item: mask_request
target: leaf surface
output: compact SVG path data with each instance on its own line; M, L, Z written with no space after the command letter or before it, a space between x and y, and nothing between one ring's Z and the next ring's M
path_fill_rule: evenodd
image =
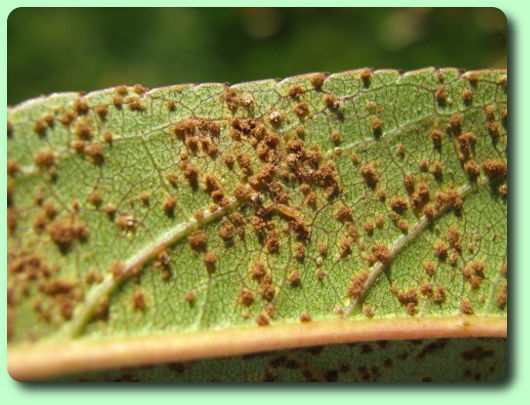
M214 83L172 86L148 91L140 86L113 88L87 94L63 93L28 101L8 111L8 330L11 373L22 379L97 368L150 363L146 357L167 354L171 361L349 341L430 337L501 336L506 335L507 167L507 82L505 70L462 71L430 68L402 74L393 70L357 70L329 75L313 74L227 86ZM131 349L127 364L82 356L87 348L111 347L114 342L144 342L136 355ZM65 368L38 374L50 357L64 355Z

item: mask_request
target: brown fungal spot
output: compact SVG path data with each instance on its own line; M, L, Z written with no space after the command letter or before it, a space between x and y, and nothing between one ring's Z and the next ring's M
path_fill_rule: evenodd
M165 102L166 108L170 111L174 111L176 107L176 104L174 100L166 100Z
M289 87L288 92L289 97L296 99L303 93L303 89L300 85L296 84L294 84Z
M106 205L104 209L105 213L109 216L114 216L117 210L116 206L113 206L115 205L109 203L109 204Z
M68 222L64 220L53 222L48 228L48 232L53 241L58 245L63 248L65 248L75 241L85 239L88 235L88 230L84 225L80 223Z
M476 84L479 78L478 75L479 74L475 71L469 71L465 73L462 76L464 79L469 81L472 85L476 85Z
M439 180L442 178L443 166L441 162L437 161L435 161L434 163L433 161L432 167L430 171L433 176L437 179Z
M472 132L466 132L462 134L458 137L458 138L460 150L464 155L468 156L475 143L477 139L477 136Z
M319 242L317 246L317 248L321 256L323 256L327 255L328 251L329 251L329 247L327 243L325 242Z
M66 126L70 125L75 118L75 114L73 111L67 110L69 111L65 111L59 118L59 122L64 125Z
M219 234L224 241L227 242L232 240L234 236L234 227L231 223L227 221L223 221L221 224L219 231Z
M247 307L253 304L255 299L255 292L246 288L242 288L239 292L238 298L238 302L242 305L247 306Z
M17 161L12 159L8 159L7 164L7 174L11 176L14 176L19 173L20 169L20 165Z
M495 297L495 300L497 304L500 308L502 308L506 305L507 301L507 285L503 284L498 290Z
M86 114L89 110L89 108L88 104L86 100L82 98L79 98L75 100L74 105L75 111L76 109L77 114L82 115Z
M408 233L409 229L409 223L405 219L401 219L397 221L397 226L400 231L404 233Z
M379 136L381 134L383 122L380 118L376 117L372 119L371 124L371 128L375 135Z
M261 280L267 273L267 269L265 264L261 261L257 261L253 263L250 274L252 279L255 280Z
M274 110L269 113L269 118L270 122L274 125L278 125L283 121L285 120L285 116L279 111L278 110Z
M118 95L122 95L123 96L128 94L128 89L127 87L123 85L118 85L120 86L116 86L114 90Z
M183 167L182 172L184 176L188 182L192 187L196 187L198 183L199 170L198 166L194 164L188 163Z
M280 246L279 245L279 237L278 233L274 230L271 230L266 234L265 239L265 246L270 254L278 251Z
M309 79L311 83L314 87L315 89L320 90L327 76L322 73L314 73Z
M366 220L363 225L363 228L366 234L371 235L373 234L374 229L374 225L370 220Z
M309 312L308 312L305 311L300 314L299 319L300 321L306 323L304 322L309 322L313 319L312 318Z
M472 159L470 159L464 164L464 168L470 178L474 179L475 178L480 174L480 167L476 161Z
M103 146L101 143L95 142L96 143L92 143L89 145L85 146L84 151L85 154L91 158L94 163L99 164L103 162Z
M434 95L439 105L443 106L444 105L447 103L448 94L446 89L445 86L439 86L435 91Z
M146 110L146 106L145 105L139 97L135 97L131 96L126 99L126 101L128 104L128 106L131 111L135 111L142 112Z
M448 253L448 247L446 243L440 240L438 240L434 242L433 247L434 252L436 256L442 260L446 258Z
M289 274L287 278L288 283L293 286L296 286L300 284L301 277L299 272L297 271L299 270L292 270Z
M196 292L193 290L191 290L187 292L186 293L184 296L184 300L188 303L190 304L194 302L196 298Z
M403 144L399 144L395 146L395 152L397 157L402 158L404 157L405 153L405 147Z
M360 298L365 288L365 284L368 278L368 272L364 271L353 276L352 275L351 283L347 289L347 296L353 299L357 299Z
M428 296L432 296L432 295L434 291L432 283L427 282L423 282L420 287L420 290L423 295Z
M461 251L460 232L456 226L451 226L448 228L447 235L447 239L450 247L456 249L457 251Z
M167 196L163 203L162 207L165 212L169 215L173 213L176 207L176 201L174 197L172 196Z
M190 234L187 239L189 244L191 248L196 251L202 251L206 249L208 238L206 234L200 230L197 230Z
M338 144L342 142L342 136L340 132L335 131L330 134L330 138L331 140L334 144Z
M461 130L461 122L462 118L460 114L456 113L450 116L450 126L454 134L456 135L460 134Z
M468 105L472 103L473 99L473 94L472 90L468 89L465 89L462 94L462 98L465 104Z
M305 257L305 249L304 245L300 242L296 242L294 245L294 250L293 248L294 253L294 257L298 260L303 260Z
M374 189L376 186L380 178L380 175L376 167L377 165L376 161L372 161L365 164L361 167L361 174L365 182L370 188Z
M133 292L132 300L132 304L134 309L137 310L144 310L146 306L146 300L144 292L140 290Z
M294 113L300 118L301 118L305 116L309 113L309 107L307 103L305 102L298 102L293 109Z
M334 215L336 219L342 222L350 222L353 220L352 217L352 209L349 207L342 205L344 206L339 207L335 213L335 215Z
M472 303L468 300L462 299L460 302L460 311L464 314L473 314L474 310L473 309Z
M505 175L507 171L507 164L499 160L488 159L483 162L482 166L486 174L489 179L494 179L501 176Z
M367 305L365 305L364 307L363 305L362 311L365 316L369 318L372 318L375 314L374 310L371 306Z
M113 98L112 102L114 106L118 109L120 109L121 108L123 103L123 98L119 95L115 95L117 96L113 96Z
M371 79L373 75L373 70L369 68L364 68L361 72L360 77L365 87L368 87L370 84Z
M392 197L391 196L390 204L391 208L397 213L402 214L407 210L408 205L406 201L403 197L396 195Z
M351 253L351 248L352 242L350 238L346 237L339 242L339 253L342 258L344 258L348 257Z
M421 171L425 172L427 171L429 167L429 163L427 159L421 159L418 163L418 167L419 167Z
M111 132L109 131L104 131L103 134L103 139L105 143L111 144L113 141L113 136Z
M423 267L427 274L430 276L434 275L434 273L436 269L437 266L435 262L429 261L424 261L423 263Z
M439 303L445 300L446 294L446 290L444 286L439 286L437 290L435 292L432 298L432 299L435 303Z
M52 166L54 164L55 160L54 154L52 150L50 149L44 149L46 150L41 150L36 152L34 155L34 161L37 166L42 167L48 168Z
M36 119L33 123L33 128L35 132L39 135L44 135L48 127L47 122L41 119Z
M80 153L81 152L83 152L85 148L85 141L76 139L70 143L71 148L75 150Z
M143 191L145 192L140 193L139 197L140 201L142 201L143 204L148 204L150 199L150 193Z
M267 316L263 314L259 314L256 318L256 324L261 327L269 325L270 322L268 317Z
M410 194L414 191L415 185L415 176L411 174L407 174L404 178L404 184L406 191Z
M373 254L377 259L379 261L383 264L387 264L390 260L391 256L390 250L387 244L382 243L378 243L373 245L372 245L371 249Z
M315 275L318 280L322 280L325 276L326 275L324 271L323 271L321 267L318 267L315 271Z
M334 95L330 93L329 93L324 96L324 102L327 108L331 110L338 110L340 107L340 102L338 98Z
M44 208L45 215L50 219L54 219L57 213L57 209L55 207L53 203L49 202L45 204L43 208Z
M440 148L441 146L442 140L444 135L442 131L438 129L433 129L431 132L431 138L436 148Z
M66 279L55 279L46 283L41 285L40 290L44 293L48 295L53 295L67 294L71 292L79 284L75 281Z
M215 269L216 263L218 259L217 255L213 252L209 251L204 254L204 257L203 259L205 267L210 271L212 271Z
M108 112L108 106L104 104L99 104L94 107L94 111L101 117L104 118Z
M235 159L233 155L229 153L224 153L222 158L224 163L228 168L232 169L234 165L235 161Z
M141 95L148 91L148 88L147 88L140 84L135 84L133 87L133 91L138 94Z
M95 206L101 204L102 200L102 198L98 190L95 190L91 192L91 193L88 197L88 202Z
M275 289L273 284L272 281L272 277L270 274L266 274L262 279L260 283L259 290L260 294L265 300L270 301L274 298L275 293Z

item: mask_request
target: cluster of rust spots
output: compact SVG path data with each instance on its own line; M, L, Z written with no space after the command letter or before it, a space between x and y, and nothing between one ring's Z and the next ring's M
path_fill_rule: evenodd
M488 159L483 162L482 166L488 178L492 180L505 175L507 172L507 167L506 163L498 160Z
M414 315L417 311L418 299L418 294L417 289L413 288L404 291L400 291L394 283L391 287L392 293L396 296L400 303L406 306L407 313L410 315Z
M155 266L158 267L162 271L161 275L162 279L166 281L170 279L171 277L171 271L170 262L171 260L168 252L165 248L159 252L158 253L155 259Z
M62 249L67 249L76 241L83 241L87 239L89 235L89 232L87 228L83 223L72 220L60 219L62 220L57 220L51 223L48 228L48 232L53 242L54 242Z
M359 299L365 291L366 283L368 279L368 272L364 271L352 276L351 281L347 288L347 296L354 300Z
M465 280L469 282L469 283L473 289L479 288L481 283L485 276L484 274L485 266L484 262L479 260L474 260L462 268L462 273Z
M372 245L371 249L373 254L377 260L383 264L387 264L390 261L391 257L391 253L390 249L387 244L383 243L377 243L373 245Z

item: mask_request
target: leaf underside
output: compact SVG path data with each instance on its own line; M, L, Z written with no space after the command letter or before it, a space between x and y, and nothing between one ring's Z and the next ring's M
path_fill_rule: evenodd
M96 342L145 336L160 337L211 330L213 344L217 330L347 319L351 322L382 319L461 317L506 320L507 264L507 79L505 70L462 71L429 68L402 74L393 70L356 70L329 75L313 74L227 86L215 83L171 86L148 91L141 86L113 88L87 94L65 93L39 98L8 109L8 336L10 349L78 341ZM266 365L278 355L267 353L250 365L254 377L225 377L234 380L267 380ZM424 341L442 347L436 353L458 353L477 345L476 340ZM318 372L340 368L338 361L347 345L325 347L330 367L314 366ZM205 371L201 377L185 368L182 380L216 380L215 375ZM365 379L353 365L341 380L377 379L375 370ZM420 380L428 374L403 378L381 371L379 380ZM288 368L271 378L287 380L305 379ZM386 349L371 343L377 363L384 360ZM503 340L494 357L497 365L504 358ZM412 342L390 342L396 353ZM164 366L157 366L152 374L166 380ZM422 347L410 351L408 367ZM199 366L208 369L215 360L202 360ZM219 361L226 365L241 361L235 357ZM459 380L472 379L477 371L470 371ZM289 352L297 360L305 349ZM349 355L353 363L359 354L352 349Z

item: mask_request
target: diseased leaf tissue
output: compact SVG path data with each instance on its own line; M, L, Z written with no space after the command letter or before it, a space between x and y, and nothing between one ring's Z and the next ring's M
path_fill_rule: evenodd
M181 85L149 90L141 86L121 86L87 94L64 93L36 99L8 110L8 336L10 348L43 346L53 342L92 341L210 331L245 327L261 330L284 324L310 323L344 318L353 324L383 319L460 317L506 319L507 285L507 78L505 70L462 71L430 68L402 74L393 70L358 70L329 75L313 74L227 86L222 84Z

